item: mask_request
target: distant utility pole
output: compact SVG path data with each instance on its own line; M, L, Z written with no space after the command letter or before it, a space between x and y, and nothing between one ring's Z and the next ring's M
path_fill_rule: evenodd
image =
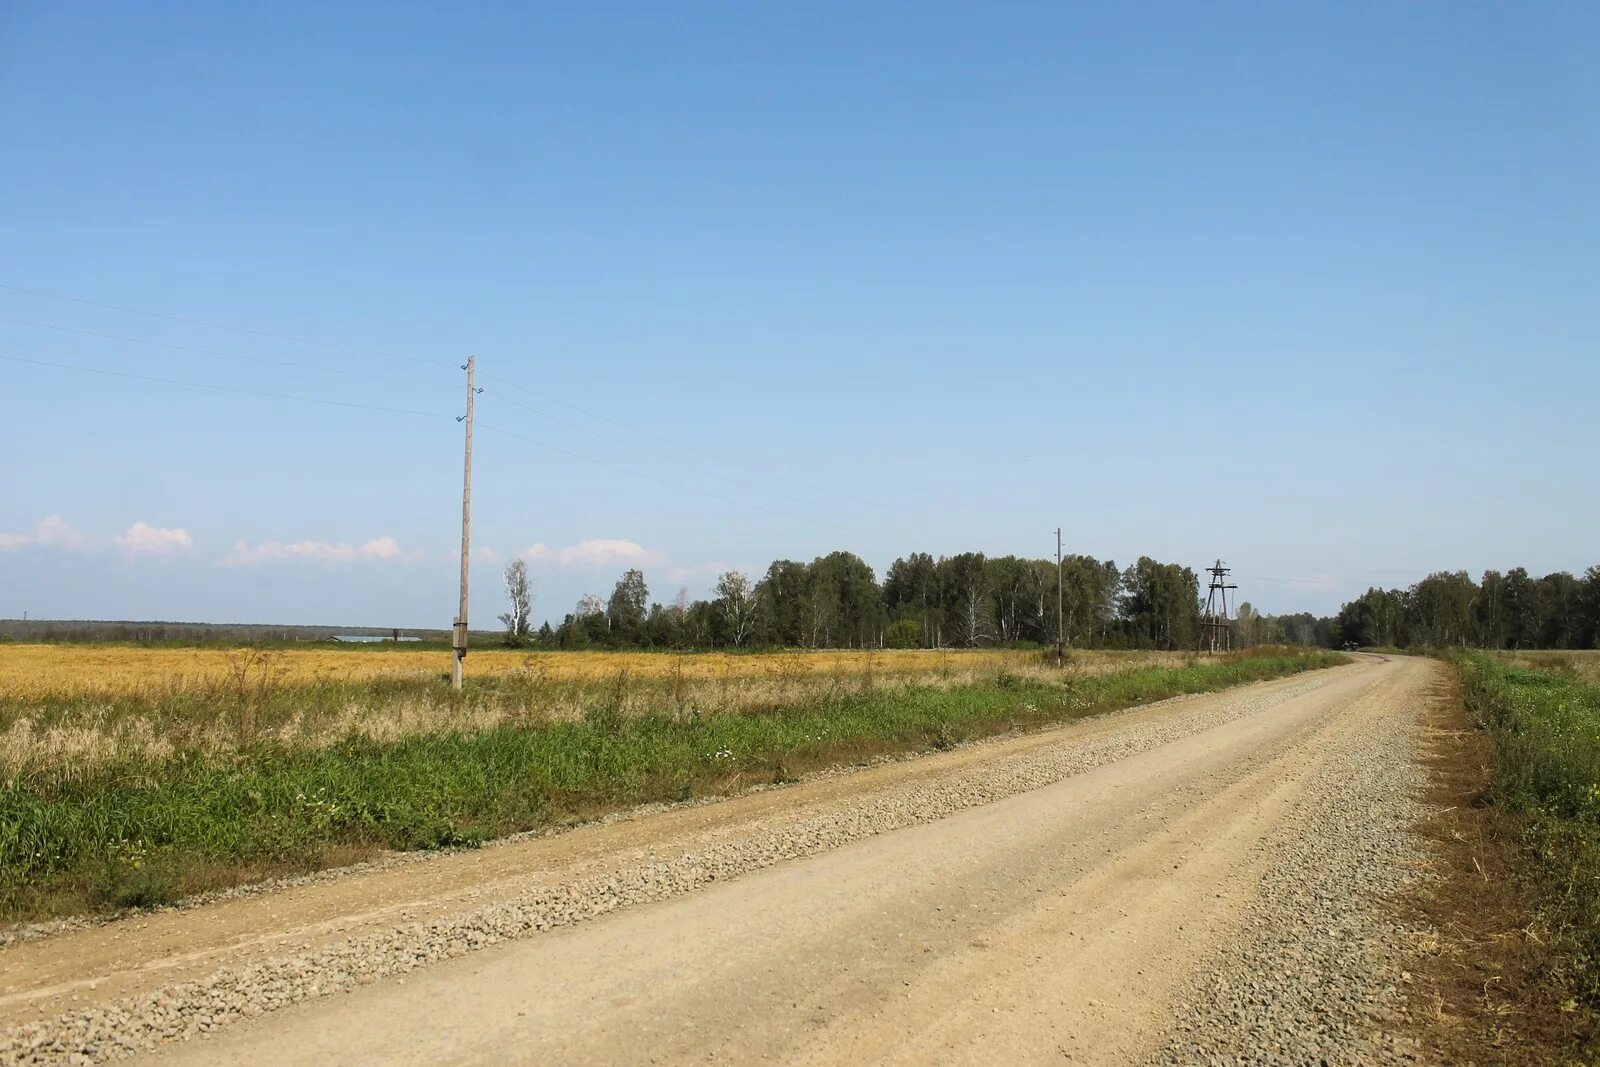
M468 590L469 580L472 455L475 389L475 356L470 356L463 368L467 376L466 412L456 420L465 423L464 469L458 614L454 621L452 636L453 654L451 681L452 688L458 690L463 687L464 663L468 648Z
M1063 597L1062 530L1058 527L1056 531L1057 551L1057 633L1056 665L1060 668L1064 665Z
M1219 558L1212 567L1206 569L1211 578L1208 589L1208 596L1201 624L1201 629L1197 651L1204 650L1209 642L1209 652L1215 654L1220 648L1226 652L1231 649L1231 624L1228 605L1228 591L1237 589L1237 585L1225 582L1230 571Z

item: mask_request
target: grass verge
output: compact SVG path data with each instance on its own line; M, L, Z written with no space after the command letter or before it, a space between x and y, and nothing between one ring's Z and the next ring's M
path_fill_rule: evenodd
M845 691L802 704L743 714L623 714L601 700L579 721L537 726L502 725L470 732L437 731L385 742L355 734L333 746L306 750L262 741L225 754L183 750L156 761L142 756L107 761L85 775L15 777L0 784L0 921L164 904L187 894L275 875L308 871L383 851L471 845L512 832L557 824L640 803L725 793L757 783L789 780L803 771L891 754L936 749L1000 732L1041 726L1167 697L1209 691L1342 662L1338 654L1273 650L1172 667L1147 667L1050 683L1002 672L975 686Z
M1600 1009L1600 689L1557 664L1536 671L1477 653L1454 656L1462 690L1454 703L1467 709L1481 733L1454 738L1455 756L1445 760L1440 788L1455 794L1455 803L1443 805L1444 911L1434 919L1455 958L1435 995L1441 1012L1455 1017L1459 1052L1476 1047L1499 1062L1592 1062L1599 1050L1595 1021Z
M1428 812L1415 829L1429 846L1433 874L1405 904L1405 925L1425 933L1409 966L1410 1030L1421 1043L1424 1062L1536 1065L1582 1062L1581 1051L1594 1041L1594 1018L1578 1009L1564 976L1563 951L1540 931L1541 886L1529 876L1522 818L1491 801L1502 762L1494 738L1478 725L1464 703L1461 678L1452 676L1429 703L1423 757L1429 769Z

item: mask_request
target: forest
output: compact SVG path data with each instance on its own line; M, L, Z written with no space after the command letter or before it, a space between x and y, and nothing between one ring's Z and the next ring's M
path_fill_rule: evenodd
M1057 641L1056 562L968 552L946 557L917 552L894 560L880 582L872 567L851 552L837 551L810 561L776 560L757 581L735 570L721 576L710 599L691 599L683 589L668 603L653 602L643 572L632 568L618 580L609 598L586 595L558 627L530 628L531 585L520 559L508 568L507 587L514 609L503 616L508 644L550 647L708 648L773 647L836 648L945 648L1050 646ZM1305 613L1263 616L1246 601L1238 605L1231 639L1235 647L1288 644L1334 647L1444 647L1588 649L1600 642L1600 565L1578 576L1562 571L1535 578L1522 568L1486 571L1476 582L1465 571L1437 572L1404 589L1370 589L1328 618ZM1061 632L1067 648L1179 650L1196 646L1203 603L1200 576L1190 567L1141 557L1125 568L1084 555L1070 555L1061 564Z
M683 589L670 603L652 602L644 573L632 568L620 578L608 599L586 595L558 627L529 628L531 592L525 566L514 560L506 574L512 609L503 617L509 642L560 648L609 647L684 648L733 647L874 648L946 648L1050 646L1057 641L1057 566L1054 560L988 556L975 552L939 557L917 552L893 561L880 583L874 569L853 553L837 551L810 561L776 560L756 582L733 570L719 578L712 599L691 600ZM1194 646L1199 637L1200 581L1192 568L1142 557L1128 567L1082 555L1065 556L1061 565L1061 630L1067 647L1177 650ZM1306 615L1264 617L1243 604L1236 644L1329 644L1329 622Z
M1361 646L1391 647L1472 647L1488 649L1593 649L1600 640L1600 567L1591 565L1581 577L1562 571L1534 577L1521 567L1505 571L1487 570L1476 583L1466 571L1436 572L1402 591L1373 588L1342 607L1334 622L1339 640Z

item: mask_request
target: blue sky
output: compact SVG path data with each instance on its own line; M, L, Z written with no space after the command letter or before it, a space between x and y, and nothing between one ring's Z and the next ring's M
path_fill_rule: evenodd
M1234 564L1244 597L1266 611L1328 611L1370 584L1405 584L1436 568L1578 569L1600 560L1594 433L1600 332L1600 70L1592 62L1600 15L1585 5L716 5L6 4L0 12L0 282L0 398L10 457L0 474L0 614L445 626L453 612L460 483L461 360L475 352L484 373L475 491L474 625L493 624L503 560L532 546L537 616L556 618L637 561L657 598L703 593L718 570L851 548L879 569L908 551L1050 554L1058 523L1072 552ZM261 331L253 334L99 306L112 305ZM280 400L262 392L397 410Z

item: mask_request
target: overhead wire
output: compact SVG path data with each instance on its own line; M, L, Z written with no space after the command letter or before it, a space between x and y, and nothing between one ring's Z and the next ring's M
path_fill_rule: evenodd
M50 299L170 321L339 350L441 366L457 366L456 361L430 358L219 322L0 282L0 289ZM701 455L718 463L764 477L777 478L809 491L844 498L838 491L816 486L782 473L761 470L710 451L676 441L663 435L549 395L493 373L480 372L482 378L681 450ZM5 319L10 322L172 349L308 369L335 370L310 365L125 337L22 319ZM649 453L705 474L709 472L676 458ZM342 371L349 374L377 378L386 377L369 372ZM795 503L808 503L780 494L772 494ZM529 408L535 413L553 419L557 417ZM390 378L397 381L412 381L408 379Z
M3 290L153 318L320 347L439 366L457 366L455 362L253 328L0 282ZM0 322L202 355L253 362L266 365L440 388L442 383L375 372L306 363L97 331L28 319L0 316ZM635 434L761 477L777 478L806 489L833 496L842 495L782 474L765 471L524 386L499 374L481 373L482 378ZM221 392L403 414L419 414L442 417L440 413L236 387L21 357L5 357L8 361ZM744 489L809 509L814 502L764 488L753 483L598 431L527 404L496 389L490 394L506 403L609 442ZM852 528L814 515L799 514L706 491L497 428L493 430L585 462L707 497L811 523L842 529Z
M388 413L454 419L455 415L440 412L401 408L325 398L273 392L269 391L184 380L83 365L49 361L0 353L0 359L12 362L163 384L203 389L212 391Z
M282 367L300 369L437 388L454 388L453 384L347 368L327 366L217 350L65 326L58 324L0 316L0 322L53 330L73 334L161 348L169 350L240 360Z
M428 358L263 330L149 310L126 305L113 304L80 297L34 289L0 282L0 289L138 315L304 344L443 366L455 366L455 361Z
M669 480L628 467L592 457L475 419L477 428L589 463L676 489L739 506L767 512L782 517L857 533L863 532L855 528L812 516L801 515L720 494Z
M202 390L263 398L385 413L441 419L459 419L454 414L363 403L188 380L0 353L0 360L15 363ZM659 477L633 468L603 460L490 424L474 420L479 428L585 462L682 491L800 521L858 532L849 527L813 516L798 514L727 496Z
M841 495L837 491L815 486L781 473L766 471L732 460L707 450L684 444L662 435L543 393L489 372L482 372L481 377L598 420L689 452L693 452L733 467L767 477L776 477L813 492L837 496Z
M491 389L486 395L552 421L574 428L595 438L635 450L644 455L674 463L706 476L722 480L734 485L808 508L813 506L813 502L779 493L774 493L750 482L706 468L688 463L679 458L655 451L622 439L598 432L573 421L541 410Z

